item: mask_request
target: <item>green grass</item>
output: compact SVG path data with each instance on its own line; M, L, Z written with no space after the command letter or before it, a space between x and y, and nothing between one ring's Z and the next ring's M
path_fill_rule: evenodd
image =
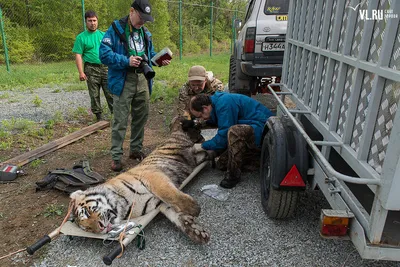
M4 68L0 68L0 91L8 91L12 90L31 91L37 88L53 86L57 86L54 92L56 92L62 88L67 91L87 90L86 83L80 82L78 78L78 73L74 61L43 64L12 64L10 74ZM153 102L161 99L171 104L178 95L179 88L186 82L189 68L194 65L202 65L208 70L213 72L215 77L219 79L225 84L228 82L229 68L229 53L215 54L211 57L207 54L191 56L184 56L181 61L178 54L174 55L170 65L166 67L154 67L156 74L153 92L150 100ZM6 94L5 98L9 98Z

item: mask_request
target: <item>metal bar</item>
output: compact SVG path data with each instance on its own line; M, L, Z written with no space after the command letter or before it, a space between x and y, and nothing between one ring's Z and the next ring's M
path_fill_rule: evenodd
M316 145L327 146L337 146L342 147L343 145L344 144L340 142L324 141L314 141L312 142Z
M182 24L182 0L179 0L179 5L178 3L179 11L179 43L179 56L180 60L182 60L183 42Z
M336 131L338 125L338 121L340 113L340 110L342 102L342 97L344 90L346 77L347 69L347 65L341 62L340 63L336 87L333 92L335 96L333 103L332 108L331 116L329 124L329 130L334 131Z
M340 30L342 26L342 23L344 15L344 11L345 1L337 1L336 4L336 12L334 17L333 24L330 41L330 50L333 51L337 51L337 49L340 37Z
M310 149L316 160L321 166L324 171L332 176L337 178L346 182L358 184L374 184L378 185L382 182L378 179L372 178L362 178L354 177L342 174L333 169L329 162L324 158L319 150L302 127L288 110L283 103L276 94L270 85L268 85L270 92L274 95L278 102L281 108L289 118L290 118L297 129L303 136L310 147ZM273 84L274 86L281 84Z
M281 92L276 92L277 95L293 95L293 93L291 92L287 92L279 91Z
M213 0L211 0L210 11L210 57L212 57L212 50L213 34L213 8L214 10L213 6L214 6Z
M320 89L324 90L323 91L319 116L321 121L325 121L326 119L328 106L331 90L330 91L332 84L333 74L335 63L335 61L331 59L328 59L327 68L327 70L325 74L325 80L324 87Z
M300 22L298 35L296 35L300 38L296 38L300 41L304 41L304 34L305 24L307 9L308 0L302 0L301 3L301 7Z
M0 29L2 37L2 41L4 50L4 54L6 63L6 68L9 73L10 71L10 65L9 61L8 50L6 40L6 34L5 34L3 18L2 13L2 9L0 5Z
M321 22L321 18L322 12L323 1L317 1L316 12L314 23L315 23L314 28L314 32L313 30L311 41L311 45L315 46L316 44L317 46L319 31L319 23Z
M311 87L312 82L314 73L312 73L314 69L315 61L316 54L310 51L309 50L309 54L311 54L309 65L307 78L306 81L306 86L305 84L306 89L304 98L303 102L304 102L306 106L308 106L310 101Z
M324 63L325 57L318 55L317 66L315 74L314 84L313 89L314 89L313 96L311 104L311 109L314 113L317 109L319 93L319 90L323 90L320 87L322 76L323 67ZM317 89L318 87L318 91Z
M383 209L380 201L379 197L375 196L374 201L372 207L370 219L370 226L368 229L367 234L368 238L372 244L379 244L381 240L382 235L386 220L388 212L386 209Z
M340 53L327 50L316 47L291 39L287 39L287 42L296 46L298 46L313 52L321 55L325 57L334 59L334 60L342 62L360 69L364 71L367 71L391 80L398 82L400 82L400 71L396 70L386 67L380 66L376 66L376 64L367 61L359 60L350 56L344 55Z
M302 49L302 54L301 58L302 58L301 62L300 75L298 85L299 83L299 89L297 93L300 99L302 99L304 88L304 83L306 71L307 62L308 58L308 54L309 52L304 49Z
M302 49L298 47L297 46L296 53L295 66L293 78L293 84L292 88L294 93L297 94L298 94L298 89L299 81L298 83L300 67L302 52L303 49Z
M359 49L358 60L367 60L372 35L375 21L373 20L366 20L364 23L363 31L363 35L361 39L361 41L359 45ZM368 11L372 13L372 10L376 10L378 7L378 0L369 0L368 5Z
M290 109L289 112L299 114L310 114L313 112L306 110L294 110Z
M323 25L322 30L321 37L319 45L319 47L324 48L328 47L327 46L327 43L329 31L330 21L331 17L329 16L332 12L333 2L333 0L327 0L326 4L325 5L325 9Z
M344 126L343 141L346 144L350 144L352 137L354 127L355 119L357 111L360 94L363 79L364 71L360 70L361 69L356 69L355 71L355 75L352 77L355 77L352 82L353 87L349 101L353 105L349 105L347 118Z
M308 13L306 14L307 18L306 28L304 36L304 43L310 43L311 38L312 20L313 15L310 8L306 8L308 9ZM315 1L317 0L311 0L309 1L308 2L308 6L311 7L315 6Z
M301 0L298 0L296 3L296 10L299 10L300 12L295 12L294 23L294 25L293 38L297 39L298 38L299 30L299 25L301 10ZM299 5L300 2L300 7Z
M86 29L85 13L85 0L81 0L82 10L82 17L83 27L83 31L87 30Z

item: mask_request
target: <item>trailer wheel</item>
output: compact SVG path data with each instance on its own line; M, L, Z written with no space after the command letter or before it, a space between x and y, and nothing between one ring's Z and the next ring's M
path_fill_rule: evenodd
M260 177L261 181L261 199L263 208L268 217L278 219L284 219L293 216L295 209L299 193L298 191L284 190L278 190L272 187L272 183L271 182L274 177L283 177L287 174L286 157L287 152L285 136L283 127L280 129L281 124L275 124L275 128L268 131L265 136L263 141L261 157Z

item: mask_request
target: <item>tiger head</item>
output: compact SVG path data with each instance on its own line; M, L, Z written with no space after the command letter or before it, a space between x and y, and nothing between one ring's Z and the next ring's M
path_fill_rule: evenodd
M110 231L114 225L119 223L118 217L106 200L104 195L99 193L92 192L88 193L86 191L78 190L70 194L71 201L73 201L73 214L75 221L80 228L86 231L94 233L99 233L104 234Z

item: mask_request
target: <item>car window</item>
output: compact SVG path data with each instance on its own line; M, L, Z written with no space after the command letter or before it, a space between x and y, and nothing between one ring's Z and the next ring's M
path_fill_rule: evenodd
M288 14L289 2L289 0L268 0L265 2L264 13L267 15L273 15L284 14Z
M254 8L254 7L256 0L254 0L250 2L249 6L245 19L245 21L247 21L251 15Z

